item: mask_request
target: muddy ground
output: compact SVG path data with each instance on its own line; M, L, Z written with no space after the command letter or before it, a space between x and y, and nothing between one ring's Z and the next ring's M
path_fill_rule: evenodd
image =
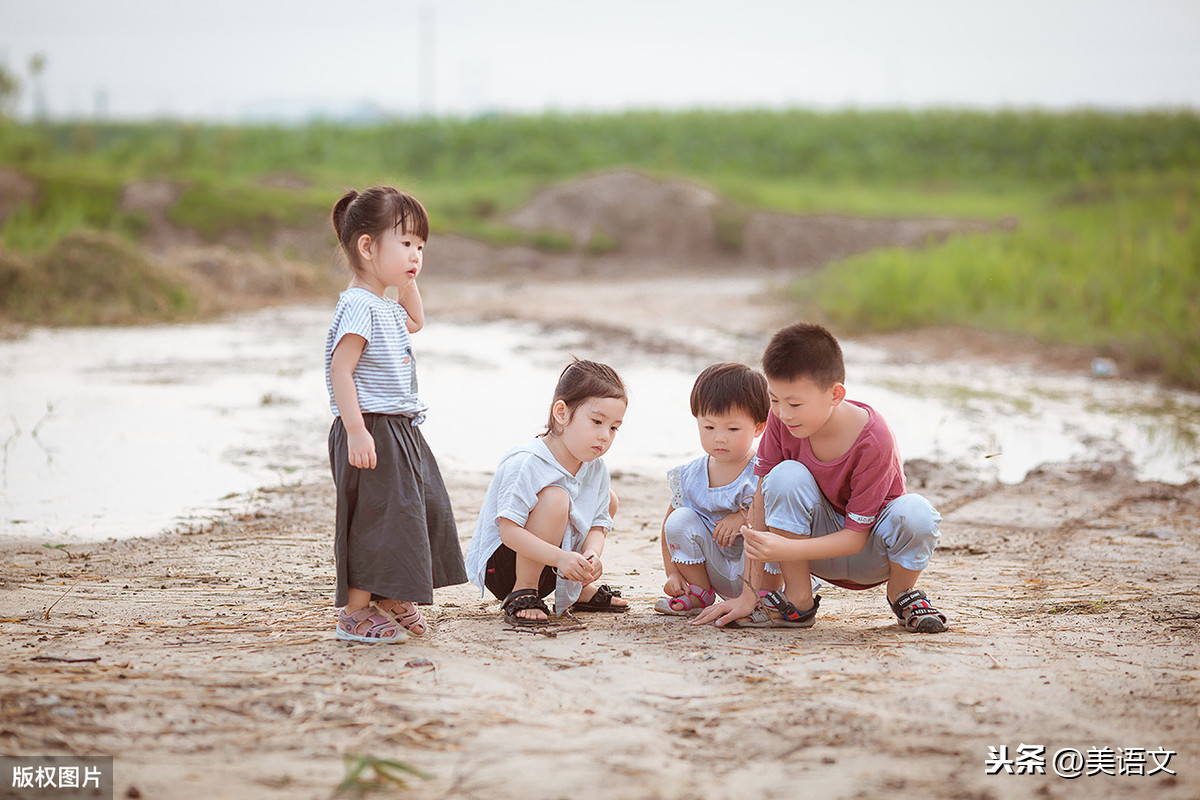
M658 535L668 496L662 476L620 473L613 480L623 504L605 553L606 579L633 603L627 615L586 615L587 627L550 637L504 631L496 603L468 585L438 591L430 635L395 648L349 645L333 640L331 541L333 491L327 482L256 492L239 513L161 536L48 548L38 541L0 543L0 754L112 754L118 798L329 798L345 777L347 757L403 761L421 771L398 796L421 798L795 798L1200 797L1200 528L1200 486L1139 483L1121 462L1047 465L1016 486L981 482L963 465L908 462L910 488L928 495L944 514L941 544L921 583L950 618L949 633L909 635L894 624L880 590L826 589L817 626L797 632L698 629L651 611L662 585ZM431 269L425 291L428 313L467 318L507 316L594 327L599 358L614 346L653 349L659 327L712 325L762 342L790 313L772 273L632 276L437 280ZM983 340L932 332L889 340L902 358L991 358L972 349ZM464 551L489 475L447 472ZM1042 775L1035 757L1016 775L988 758L1003 747L1014 761L1025 746L1044 748ZM1075 750L1083 761L1075 778L1056 775L1054 756Z

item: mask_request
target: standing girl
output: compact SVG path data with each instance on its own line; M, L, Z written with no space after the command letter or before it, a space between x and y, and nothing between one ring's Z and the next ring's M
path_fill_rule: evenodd
M434 588L467 581L448 495L435 460L418 428L427 408L418 397L415 364L409 334L424 327L423 304L416 284L429 231L428 213L415 198L389 187L376 187L360 194L351 189L334 205L332 223L354 276L339 298L325 348L326 377L334 419L329 438L329 455L337 493L335 544L337 639L371 643L397 643L428 630L416 603L431 604ZM398 302L385 296L388 286L398 289Z
M617 503L602 456L608 451L622 422L627 405L625 387L613 368L595 362L575 360L562 372L556 386L545 433L505 453L485 496L466 560L471 582L501 598L506 624L522 626L543 626L549 623L549 610L542 599L554 591L556 610L626 612L629 607L617 591L595 583L603 573L601 557Z

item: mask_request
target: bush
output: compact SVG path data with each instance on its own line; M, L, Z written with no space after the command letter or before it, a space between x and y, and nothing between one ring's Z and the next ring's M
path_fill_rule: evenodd
M9 254L0 255L0 284L5 290L0 297L3 312L11 319L34 324L98 324L140 322L174 318L194 310L195 304L187 282L148 260L135 246L112 234L83 231L68 234L43 255L31 261Z

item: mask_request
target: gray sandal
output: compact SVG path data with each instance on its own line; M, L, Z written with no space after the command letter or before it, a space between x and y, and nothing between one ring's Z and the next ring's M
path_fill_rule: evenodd
M728 623L727 627L750 628L787 628L791 629L810 628L814 625L821 598L820 595L814 595L814 606L806 612L800 612L786 597L781 591L772 591L762 595L749 617Z
M946 616L932 606L924 592L913 588L900 594L894 603L889 603L899 622L908 631L924 633L934 633L947 631Z

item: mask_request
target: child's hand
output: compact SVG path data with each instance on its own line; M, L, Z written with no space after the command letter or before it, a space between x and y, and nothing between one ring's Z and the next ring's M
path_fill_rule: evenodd
M695 625L703 625L714 621L717 627L722 627L730 622L750 615L758 602L753 592L743 592L743 594L730 600L722 600L704 609L690 624Z
M369 432L365 430L357 432L348 432L347 444L348 448L348 459L351 466L363 469L374 469L377 465L375 443Z
M558 574L566 579L582 583L588 583L592 581L593 564L581 554L571 551L564 551L556 566Z
M713 537L717 544L723 547L728 547L732 545L740 534L740 529L744 522L743 515L738 511L723 518L716 523L714 530Z
M766 562L771 561L788 560L788 554L780 551L782 547L793 541L774 533L756 530L747 525L742 526L741 531L745 544L745 558Z
M584 583L590 583L599 579L603 573L603 566L601 561L599 555L591 551L586 551L584 556L591 566L591 573Z
M688 581L678 572L672 572L668 577L663 589L665 595L669 597L678 597L686 594L689 587Z

